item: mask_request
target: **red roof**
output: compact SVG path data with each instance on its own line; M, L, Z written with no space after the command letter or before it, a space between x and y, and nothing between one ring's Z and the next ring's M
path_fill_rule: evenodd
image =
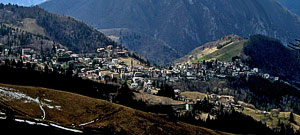
M186 104L195 104L193 102L189 102Z

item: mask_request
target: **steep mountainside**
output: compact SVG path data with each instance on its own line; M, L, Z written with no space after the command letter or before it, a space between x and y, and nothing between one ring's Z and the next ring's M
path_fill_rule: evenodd
M278 0L280 3L286 7L291 11L295 13L300 16L300 1L298 0Z
M117 44L105 36L105 35L93 28L89 26L82 22L80 22L70 17L56 15L56 14L49 13L37 7L21 7L13 5L6 5L0 4L0 23L9 25L11 27L17 28L31 33L36 34L42 35L48 37L49 39L61 44L66 47L70 50L76 52L95 52L96 49L100 47L104 47L111 44L116 45Z
M115 41L136 52L140 55L148 59L152 62L160 65L169 63L170 62L176 59L180 56L178 52L173 48L163 41L159 39L156 39L140 32L135 31L128 29L102 29L104 30L99 30Z
M15 121L27 123L34 125L41 125L59 128L80 133L89 134L120 134L124 135L143 134L153 134L180 135L184 134L195 135L207 134L214 135L227 134L224 133L179 122L175 123L166 120L156 115L143 112L119 105L102 100L87 97L80 95L49 89L37 87L29 87L0 84L0 116L3 117L3 115L8 116L14 114Z
M69 15L73 16L99 29L120 28L129 28L146 34L152 37L157 38L163 41L173 48L180 52L182 56L198 46L207 42L216 40L226 35L235 34L245 37L254 34L262 34L277 38L285 42L293 40L300 34L300 21L299 17L291 13L275 0L187 0L177 0L175 1L169 0L89 0L52 0L39 5L51 12Z
M249 63L251 67L257 67L261 69L265 72L266 72L275 76L279 76L284 79L291 81L294 81L299 83L300 79L300 73L299 69L300 67L300 63L299 58L298 60L296 56L297 56L296 52L282 45L280 41L276 39L271 38L261 35L255 35L250 37L249 41L247 42L245 46L244 51L247 56L249 56L248 63Z
M34 34L22 29L12 27L8 25L2 24L0 24L0 52L2 52L4 48L5 49L11 49L8 47L14 47L12 48L19 47L21 48L13 50L12 49L10 53L16 53L13 51L19 51L19 49L24 48L28 48L29 47L39 52L43 47L43 50L51 49L53 46L54 45L58 45L63 48L64 47L60 44L55 42L56 41L51 40L47 37L41 34Z

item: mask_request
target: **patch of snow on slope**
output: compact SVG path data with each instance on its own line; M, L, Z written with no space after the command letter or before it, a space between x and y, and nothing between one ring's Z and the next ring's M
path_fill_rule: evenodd
M39 101L39 106L43 113L42 119L44 120L46 116L46 113L42 106L42 105Z
M44 111L43 106L45 106L51 109L54 109L61 110L61 106L53 106L43 102L38 99L40 98L33 98L23 93L22 93L15 89L11 88L0 87L0 98L1 98L6 101L23 100L24 103L34 103L39 104L40 108L43 112L43 113L45 117L45 109ZM43 100L50 103L54 101L48 99L45 99Z
M68 128L54 124L50 123L51 126L61 129L74 132L79 133L84 133L82 131L74 129Z
M44 101L49 102L49 103L54 101L48 99L44 99Z
M92 120L92 121L80 124L78 125L80 126L84 126L95 122L99 120L97 118L96 120Z
M29 102L39 103L38 99L35 99L14 89L10 88L8 88L0 87L0 98L1 96L4 100L8 101L19 100L23 99L24 101L24 103L31 103Z

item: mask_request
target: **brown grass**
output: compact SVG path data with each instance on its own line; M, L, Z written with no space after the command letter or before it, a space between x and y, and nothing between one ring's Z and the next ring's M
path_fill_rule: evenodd
M192 100L197 101L197 99L203 99L208 96L207 95L207 94L202 93L198 92L186 91L179 94L184 97L194 99Z
M83 127L77 126L80 124L88 122L93 120L98 119L97 121L84 127L95 128L101 128L111 124L118 128L115 130L121 130L126 131L127 134L160 134L181 135L185 134L194 135L204 134L210 135L227 134L221 132L215 131L208 129L190 125L185 123L173 123L161 118L156 115L136 110L130 108L115 104L102 100L88 97L76 94L49 89L37 87L18 86L12 85L0 84L0 86L4 87L13 88L33 98L39 97L40 101L44 101L46 99L54 101L48 104L54 105L61 106L61 110L48 108L45 106L43 106L46 112L46 121L51 121L59 124L63 126L67 126L69 127L73 124L77 125L75 128L82 129ZM5 101L1 96L0 100L2 104L13 109L15 111L22 112L18 114L26 114L21 117L33 118L31 119L41 118L42 112L38 104L32 103L24 104L22 100Z
M277 116L278 115L272 115L269 111L266 115L262 113L264 111L259 110L255 111L255 110L249 108L245 108L243 112L242 113L246 115L250 116L254 119L258 121L260 121L267 124L268 127L272 128L276 128L278 123L279 118L281 122L285 123L289 123L289 120L290 112L279 112L281 113ZM300 127L300 116L294 113L294 118L296 122L296 124L292 124L293 128L296 130L298 130Z
M23 19L23 25L22 29L28 32L30 32L36 34L44 35L44 36L46 35L43 28L41 27L37 24L35 19L28 18L24 18L26 19Z
M176 100L174 100L170 98L159 96L149 94L145 93L135 93L136 99L139 100L145 101L146 103L154 105L159 105L157 104L166 105L180 104L184 104L184 102Z

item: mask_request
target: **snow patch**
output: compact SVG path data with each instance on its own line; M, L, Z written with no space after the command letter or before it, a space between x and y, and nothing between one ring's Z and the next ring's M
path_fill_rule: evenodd
M45 107L48 107L50 109L54 109L61 110L61 106L56 106L48 105L44 104L42 104L47 106Z
M36 125L43 126L47 126L48 128L49 125L42 123L36 123Z
M46 106L50 109L54 109L54 106Z
M6 115L6 114L0 111L0 115Z
M42 119L44 120L46 116L46 113L42 106L42 103L39 102L39 106L43 113ZM39 101L38 98L37 100Z
M68 131L70 131L78 133L82 133L84 132L79 130L68 128L54 124L51 123L50 125L54 127Z
M51 109L54 109L61 110L61 106L53 106L46 103L40 101L39 98L33 98L12 88L10 88L0 87L0 97L4 99L5 101L22 100L23 100L24 103L34 103L39 104L40 109L43 111L43 120L45 117L45 109L44 111L43 106L45 106ZM49 99L45 99L43 100L49 103L51 103L54 101Z
M83 131L75 129L73 129L65 127L51 123L50 124L50 125L43 123L39 123L31 121L19 119L15 119L16 122L28 123L28 124L32 125L47 126L48 127L49 126L53 126L53 127L68 131L79 133L83 133ZM0 118L1 120L1 116Z
M50 103L54 101L53 100L45 99L43 100Z
M31 121L19 119L15 119L16 122L20 122L25 123L32 125L45 126L47 126L48 128L49 125L43 123L39 123ZM1 120L1 116L0 118Z
M0 98L1 96L4 100L9 101L15 100L19 100L23 99L24 101L24 103L29 103L33 102L35 103L39 103L38 99L35 99L14 89L10 88L8 88L0 87Z
M61 110L61 106L56 106L54 107L58 110Z
M15 119L16 122L25 122L25 120L19 119Z
M80 126L84 126L95 122L99 120L97 118L96 120L92 120L92 121L80 124L78 125Z
M28 121L26 120L25 122L31 125L36 125L36 122Z
M16 122L20 122L25 123L32 125L36 125L37 123L32 121L19 119L15 119Z

